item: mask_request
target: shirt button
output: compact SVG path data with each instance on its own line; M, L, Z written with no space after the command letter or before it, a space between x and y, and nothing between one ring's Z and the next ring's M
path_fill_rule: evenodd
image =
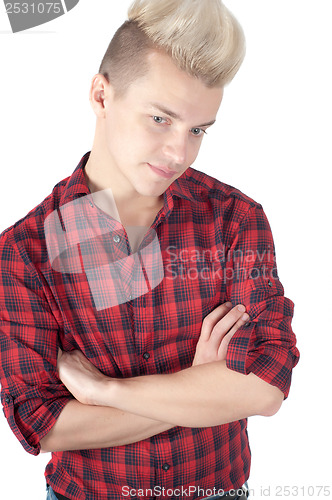
M116 243L119 243L121 239L119 235L117 235L113 237L113 241Z
M274 285L272 283L270 279L268 282L268 286L271 287Z
M166 463L162 465L162 469L165 471L168 471L170 469L170 465Z
M12 402L11 401L11 397L10 396L6 396L5 398L5 402L8 403Z
M146 351L143 355L143 357L146 361L147 360L150 358L150 354L147 352Z

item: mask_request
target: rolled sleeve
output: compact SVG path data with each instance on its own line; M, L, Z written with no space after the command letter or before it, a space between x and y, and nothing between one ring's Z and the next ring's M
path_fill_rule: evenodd
M58 326L45 297L41 286L10 240L10 231L0 237L0 365L1 399L4 414L12 431L27 452L36 455L40 452L40 441L48 432L55 423L60 413L72 396L58 378L56 368L58 345Z
M284 296L284 289L278 277L273 238L269 224L261 206L257 205L249 210L239 228L238 233L229 251L226 276L233 278L227 280L227 299L234 304L244 304L250 317L248 323L237 331L230 342L227 354L226 363L229 368L244 374L253 373L270 384L279 388L287 399L290 388L292 370L299 360L299 353L296 347L296 338L291 326L294 309L294 305L292 301Z

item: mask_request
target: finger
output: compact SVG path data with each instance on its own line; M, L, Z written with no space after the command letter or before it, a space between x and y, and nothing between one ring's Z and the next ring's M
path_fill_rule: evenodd
M245 306L241 304L239 304L229 311L216 325L214 329L214 332L222 333L224 334L228 333L238 320L242 317L245 312Z
M246 313L244 313L241 317L230 330L224 337L221 342L218 349L218 358L220 357L225 360L228 347L229 344L232 338L239 328L240 328L245 325L250 318L250 316Z
M209 340L211 334L213 329L218 322L229 312L232 306L231 302L227 302L222 304L216 308L205 317L203 321L201 330L200 339L205 341Z
M220 344L223 339L243 316L245 312L245 306L239 304L226 314L216 325L211 332L210 341L218 350Z
M237 331L240 328L246 324L250 318L250 316L246 313L244 313L240 318L233 326L229 331L227 334L227 338L230 340Z

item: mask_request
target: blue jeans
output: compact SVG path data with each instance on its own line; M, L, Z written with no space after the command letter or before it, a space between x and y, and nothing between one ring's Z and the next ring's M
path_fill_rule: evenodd
M47 495L46 500L57 500L57 498L54 493L53 488L52 490L51 486L47 486L46 491L47 489Z
M204 499L202 500L222 500L223 496L217 495L215 496L211 496ZM244 490L245 490L249 491L249 487L247 481L243 486ZM236 494L235 496L235 492L234 491L234 496L232 496L232 500L238 500L239 497Z
M57 500L57 499L51 486L48 486L47 489L47 496L46 500ZM213 500L222 499L222 497L220 496L211 496L213 497L209 497L206 499L204 500ZM246 482L244 486L247 490L249 490L248 485ZM235 498L234 496L234 500L236 500L238 499L237 495Z

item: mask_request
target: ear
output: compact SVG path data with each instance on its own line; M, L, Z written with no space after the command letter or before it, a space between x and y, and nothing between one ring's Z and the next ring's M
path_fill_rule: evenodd
M105 109L107 105L107 101L111 97L113 93L112 88L105 77L100 74L98 74L93 77L90 90L89 99L93 110L98 118L105 118Z

